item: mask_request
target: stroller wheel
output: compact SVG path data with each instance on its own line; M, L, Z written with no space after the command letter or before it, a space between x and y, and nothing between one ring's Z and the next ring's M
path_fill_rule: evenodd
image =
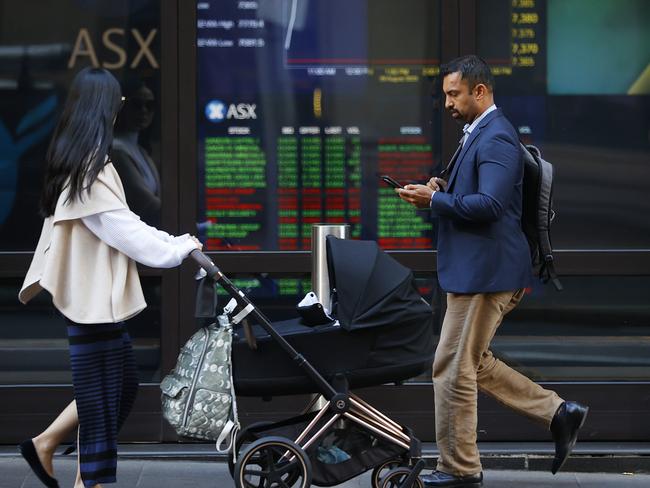
M389 471L402 465L406 464L404 460L400 458L395 458L384 462L375 467L372 472L371 477L371 484L372 488L379 488L381 480Z
M234 470L235 474L234 479L236 488L278 488L282 487L307 488L311 486L312 471L311 462L302 448L292 441L286 438L275 436L260 438L244 449L237 460Z
M228 461L228 467L231 477L234 477L235 460L238 459L241 448L243 445L254 441L260 438L263 435L257 435L254 431L260 428L266 427L273 424L273 422L267 421L261 421L249 425L238 432L234 443L228 456L227 463ZM232 458L234 453L234 459Z
M409 487L402 486L404 482L409 476L412 470L406 467L400 467L390 470L381 480L378 488L424 488L424 484L420 478L416 477Z

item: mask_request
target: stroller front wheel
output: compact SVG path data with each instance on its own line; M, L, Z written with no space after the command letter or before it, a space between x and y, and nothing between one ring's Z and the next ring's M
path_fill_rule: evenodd
M261 436L257 431L258 429L262 430L262 428L267 427L273 424L273 422L266 421L262 421L251 424L238 432L236 439L232 446L231 451L228 456L228 467L230 474L233 479L235 478L235 463L239 456L240 451L243 445L250 443L260 438Z
M271 436L262 438L252 443L242 451L235 464L234 473L235 488L275 488L288 486L296 488L307 488L311 487L312 471L311 462L302 448L289 439L277 436Z

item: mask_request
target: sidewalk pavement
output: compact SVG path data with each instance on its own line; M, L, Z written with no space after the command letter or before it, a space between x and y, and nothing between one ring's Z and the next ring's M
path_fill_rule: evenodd
M229 473L226 463L222 461L191 461L175 459L165 460L150 460L118 459L118 480L116 484L104 485L104 488L230 488L234 485ZM554 476L550 472L532 471L512 471L486 470L484 474L484 488L615 488L650 487L650 475L638 474L560 473ZM18 453L15 457L9 456L0 457L0 488L39 488L43 486L30 470ZM76 460L72 456L68 458L56 457L55 462L56 475L62 488L72 488L76 470ZM370 488L369 472L352 480L336 486L340 488Z

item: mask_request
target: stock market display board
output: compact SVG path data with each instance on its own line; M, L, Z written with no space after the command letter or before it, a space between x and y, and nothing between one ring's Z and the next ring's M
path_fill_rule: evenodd
M309 250L312 223L350 223L352 237L376 240L384 249L430 249L435 247L435 224L426 211L417 211L399 199L378 177L387 174L403 183L425 182L440 169L440 125L443 103L434 81L440 70L441 0L304 0L217 0L197 2L199 195L199 226L208 250ZM546 126L543 102L547 84L546 21L547 0L482 0L476 3L477 52L492 65L503 107L521 126L523 137L532 126L542 136Z
M199 179L201 183L199 202L200 227L208 250L309 250L312 223L350 223L352 238L376 239L386 249L432 249L433 229L428 213L415 211L378 178L385 173L404 183L427 181L439 161L436 137L438 120L431 96L431 79L439 71L439 1L412 0L408 9L391 0L324 0L310 1L284 0L248 1L197 1Z

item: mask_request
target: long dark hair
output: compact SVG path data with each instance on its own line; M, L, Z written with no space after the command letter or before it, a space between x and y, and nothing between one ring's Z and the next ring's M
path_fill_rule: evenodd
M41 199L41 213L46 217L54 214L57 201L67 182L69 189L67 201L81 200L83 191L90 187L104 167L106 157L113 140L113 124L121 105L121 93L119 83L111 73L101 68L85 68L75 76L62 112L52 137L46 156L46 166L44 184Z

